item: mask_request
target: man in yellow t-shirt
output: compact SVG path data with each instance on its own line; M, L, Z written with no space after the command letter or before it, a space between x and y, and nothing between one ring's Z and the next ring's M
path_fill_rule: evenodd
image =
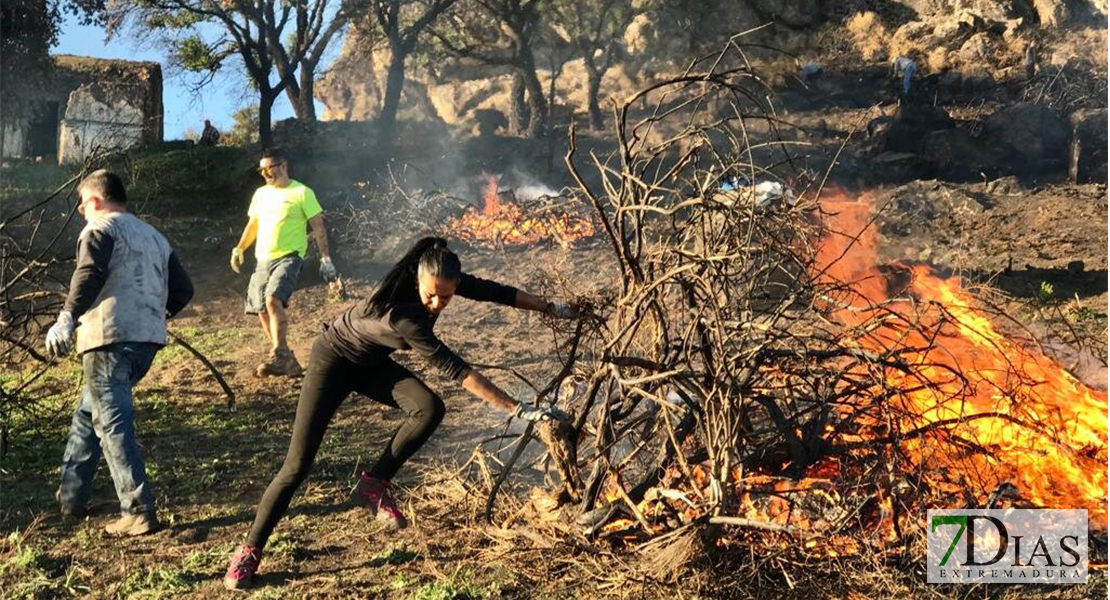
M270 344L270 353L267 360L257 368L257 375L301 375L302 369L287 343L288 318L287 308L308 247L306 227L310 227L320 256L320 274L330 282L338 276L330 256L321 208L312 189L289 177L288 157L281 149L271 148L264 151L259 163L259 170L267 184L255 191L248 212L249 220L238 243L232 252L231 267L238 274L244 261L244 252L254 243L257 266L248 286L245 313L259 315L263 331Z

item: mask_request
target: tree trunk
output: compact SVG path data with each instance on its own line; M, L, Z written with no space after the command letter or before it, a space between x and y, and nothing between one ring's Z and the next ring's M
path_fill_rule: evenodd
M514 69L511 83L510 100L510 111L509 120L511 129L514 134L522 134L527 130L530 118L528 106L525 101L525 90L524 77L519 69Z
M555 122L556 105L557 101L556 98L557 82L563 71L566 62L560 57L552 59L550 67L550 77L547 95L547 103L550 123L553 128L559 126Z
M598 68L587 61L588 109L591 127L596 130L601 129L603 122L599 102L599 91L602 78L602 74Z
M519 71L523 79L524 86L527 92L527 104L530 118L525 133L526 137L539 138L546 135L548 122L547 106L542 87L537 77L534 57L530 46L523 46L520 53L520 66Z
M408 53L398 44L392 44L390 62L387 74L386 87L380 114L378 118L379 132L381 136L381 142L390 150L395 142L396 119L405 80L405 63Z
M259 129L259 140L260 144L263 149L271 147L272 143L272 124L271 122L272 108L276 95L271 93L263 92L260 98L258 123Z
M299 69L300 79L298 93L295 97L290 93L290 100L293 107L296 118L301 121L308 122L315 122L317 119L313 96L314 92L314 82L313 77L314 67L302 62Z

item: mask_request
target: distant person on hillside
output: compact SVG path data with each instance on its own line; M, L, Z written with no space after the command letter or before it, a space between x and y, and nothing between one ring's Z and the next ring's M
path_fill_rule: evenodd
M205 125L199 141L201 145L208 146L213 146L217 144L220 138L220 132L211 124L209 120L205 120Z
M105 457L120 503L122 518L106 526L108 534L132 536L156 531L155 496L146 477L144 463L134 428L132 387L145 375L159 349L167 343L166 320L181 311L193 296L193 285L164 235L127 211L125 186L119 176L104 169L89 174L80 184L78 210L88 222L79 235L76 264L65 305L46 337L47 350L55 356L67 355L76 332L76 345L83 362L84 387L73 417L61 468L61 483L56 495L63 516L84 516L92 490L92 480L102 453Z
M275 375L299 376L303 370L287 343L288 319L287 310L308 246L306 225L310 227L320 256L320 273L329 283L338 276L330 255L321 207L312 189L289 177L289 159L281 149L272 148L264 151L259 163L259 171L266 183L255 192L248 211L249 220L238 243L232 251L231 268L238 274L245 259L245 251L254 243L257 265L248 285L245 310L247 314L257 314L270 347L269 357L255 370L258 376Z
M454 296L541 312L557 318L576 318L578 311L574 306L552 303L526 292L463 272L458 256L448 249L443 238L426 237L417 242L390 270L372 296L358 303L329 323L315 341L301 392L288 451L283 465L263 494L247 541L236 550L223 583L229 590L250 587L270 534L285 513L296 490L307 477L326 430L337 409L353 391L362 394L379 403L405 411L406 418L369 471L363 472L351 499L368 508L387 529L400 529L408 523L391 496L391 481L402 465L422 447L439 425L446 411L443 401L421 379L390 357L397 350L413 350L441 373L491 405L530 422L567 418L559 410L514 400L446 346L433 331L435 323ZM475 331L478 340L483 332Z
M902 56L896 58L892 64L892 73L895 78L901 78L902 82L902 96L908 96L912 84L912 80L917 69L915 61L908 57Z

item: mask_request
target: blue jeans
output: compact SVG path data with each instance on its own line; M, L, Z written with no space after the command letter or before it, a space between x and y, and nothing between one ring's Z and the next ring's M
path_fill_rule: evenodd
M63 507L82 508L87 505L91 492L92 480L102 453L106 459L123 514L153 514L155 510L154 496L146 477L144 464L134 429L132 387L146 374L160 346L152 343L117 343L87 351L83 355L84 385L79 404L74 413L61 469L61 481L58 498Z

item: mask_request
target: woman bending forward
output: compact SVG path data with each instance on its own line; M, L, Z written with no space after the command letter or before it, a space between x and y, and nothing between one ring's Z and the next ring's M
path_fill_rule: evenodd
M537 421L556 418L556 411L516 402L437 339L433 330L436 320L455 295L566 317L576 316L574 307L553 304L518 289L462 273L459 257L448 249L444 239L428 237L421 240L391 269L376 292L335 319L315 341L302 385L289 448L283 465L264 492L246 543L237 548L223 582L229 590L250 587L268 538L288 507L292 496L309 473L327 427L340 404L351 392L358 392L378 402L404 410L407 416L369 472L363 472L353 495L354 501L367 506L386 527L395 530L408 524L390 494L391 480L404 463L420 449L439 425L446 411L442 400L422 380L390 358L392 351L412 349L474 395L523 419Z

